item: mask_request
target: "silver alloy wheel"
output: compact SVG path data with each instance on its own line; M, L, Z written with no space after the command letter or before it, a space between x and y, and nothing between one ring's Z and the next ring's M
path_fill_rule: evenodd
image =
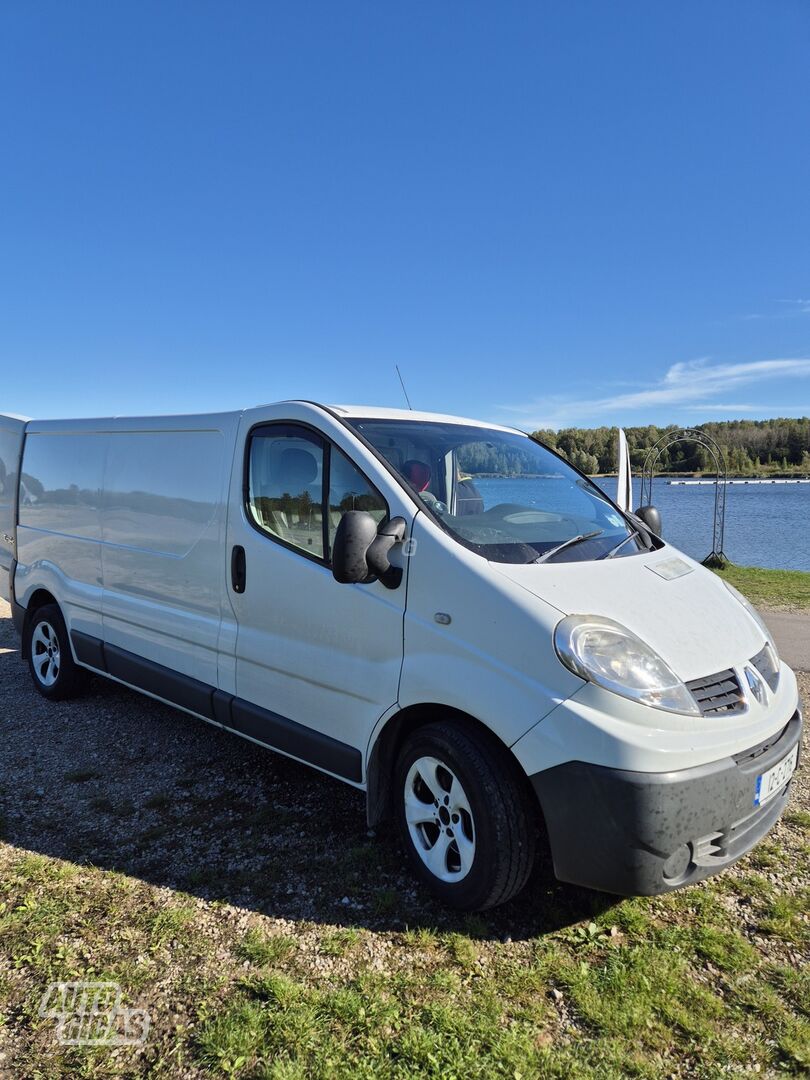
M59 641L55 631L51 624L46 621L41 621L36 626L32 635L31 646L32 665L37 678L44 687L52 687L58 678L60 667L60 650Z
M435 757L425 756L417 759L410 768L406 777L404 794L405 818L414 847L425 865L438 879L450 883L458 882L468 875L473 863L476 845L474 820L468 799L460 782L448 766Z

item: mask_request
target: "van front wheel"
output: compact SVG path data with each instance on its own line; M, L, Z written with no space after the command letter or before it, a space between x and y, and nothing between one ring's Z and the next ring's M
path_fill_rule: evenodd
M28 660L29 669L36 689L45 697L51 700L60 700L76 696L85 688L88 677L87 672L74 663L66 627L58 605L50 604L37 609L26 620L24 627L24 647Z
M534 855L534 815L516 763L511 760L505 747L454 720L420 727L405 742L395 767L396 816L400 835L414 869L444 903L463 910L482 910L508 901L523 888L531 871Z

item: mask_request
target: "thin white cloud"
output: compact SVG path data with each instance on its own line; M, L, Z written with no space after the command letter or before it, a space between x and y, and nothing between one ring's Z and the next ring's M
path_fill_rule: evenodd
M722 412L729 413L741 413L745 412L756 413L759 418L764 418L767 414L776 417L793 417L810 415L810 405L806 404L798 405L794 403L790 404L770 405L736 404L716 404L708 402L703 404L683 407L685 411L707 413L705 414Z
M756 320L779 319L790 318L803 315L810 315L810 299L777 299L774 303L781 305L781 309L767 313L753 313L742 316L746 320Z
M757 412L761 407L751 404L742 404L712 403L708 402L703 404L684 406L688 411L698 412Z
M658 381L637 390L591 399L557 395L527 404L499 406L501 412L520 416L536 428L556 428L599 420L610 423L630 423L633 419L644 421L636 414L665 406L693 411L698 407L714 407L713 399L741 386L774 379L810 377L810 358L780 359L710 365L706 358L674 364Z

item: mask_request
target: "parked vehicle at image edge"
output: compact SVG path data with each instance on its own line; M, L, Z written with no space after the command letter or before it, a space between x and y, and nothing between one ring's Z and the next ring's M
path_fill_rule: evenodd
M653 510L628 513L627 463L622 460L621 507L552 451L515 430L443 415L293 401L235 413L129 419L40 421L0 418L0 563L34 685L48 699L71 697L95 671L366 790L369 824L393 817L415 870L443 901L461 908L483 909L514 897L530 876L539 829L546 829L557 878L615 894L656 894L702 879L736 860L769 831L787 805L802 724L795 676L779 659L769 633L750 603L707 570L660 539ZM494 502L484 475L542 477L543 505Z

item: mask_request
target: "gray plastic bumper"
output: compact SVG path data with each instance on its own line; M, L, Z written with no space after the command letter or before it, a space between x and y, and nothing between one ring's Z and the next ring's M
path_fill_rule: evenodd
M560 880L621 895L651 895L666 892L714 874L749 851L775 824L789 800L791 783L760 807L753 805L757 777L783 759L801 739L802 719L799 709L785 726L766 742L743 753L702 766L668 773L643 773L618 770L580 762L570 762L530 776L543 811L549 835L555 872Z

